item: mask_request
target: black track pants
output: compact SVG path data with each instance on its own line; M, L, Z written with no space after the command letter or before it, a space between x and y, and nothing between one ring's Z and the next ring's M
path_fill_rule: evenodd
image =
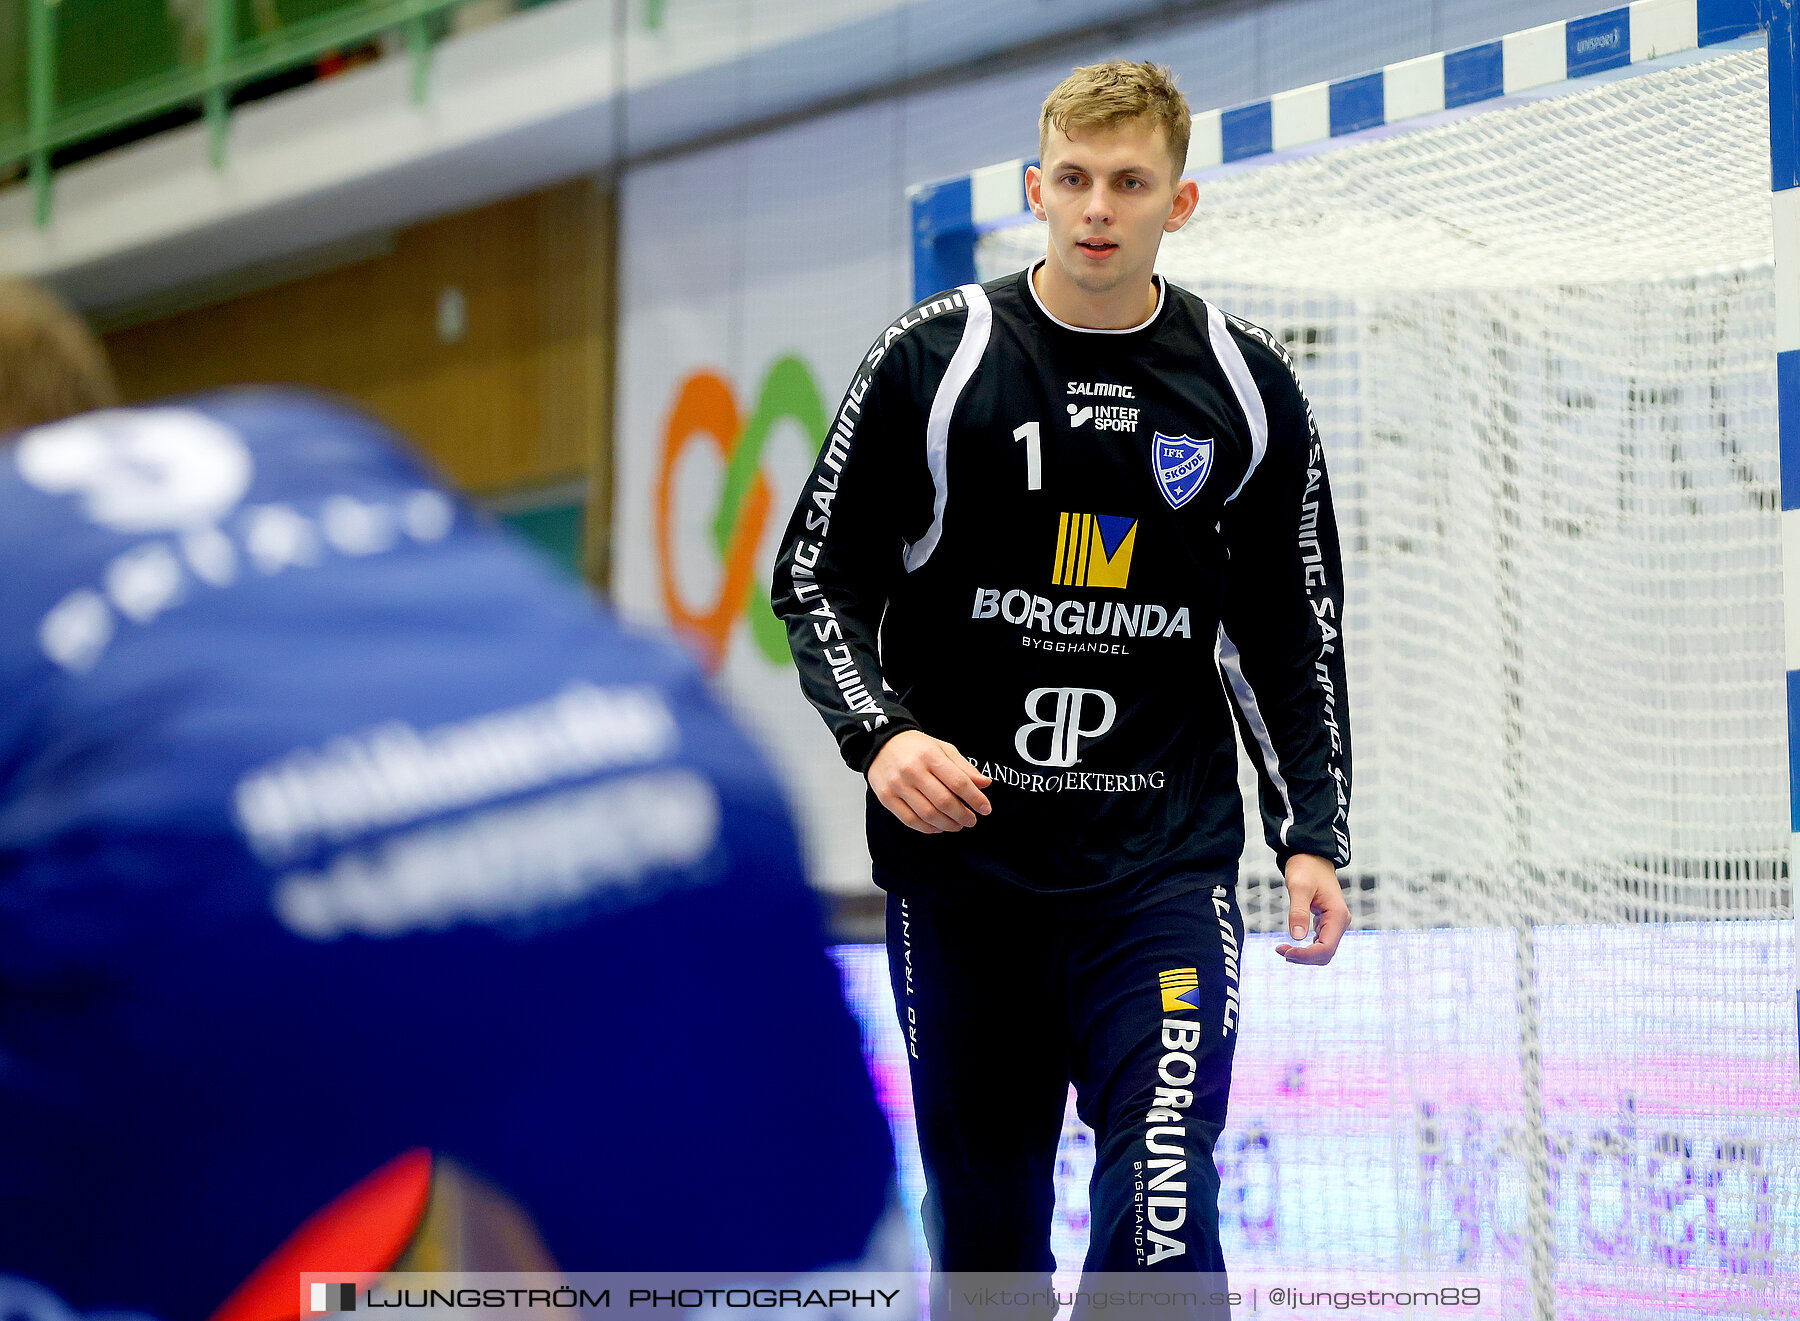
M986 1312L957 1297L945 1273L996 1272L1045 1286L1055 1263L1049 1245L1055 1156L1069 1082L1075 1082L1079 1114L1097 1135L1097 1160L1091 1188L1092 1229L1084 1271L1163 1277L1204 1273L1201 1293L1225 1289L1217 1223L1218 1176L1212 1152L1224 1121L1236 1035L1238 968L1243 929L1233 886L1215 885L1127 915L1097 916L1092 906L1022 891L889 896L886 933L897 1009L906 1042L927 1188L923 1215L934 1267L933 1321L966 1315L1049 1316L1055 1308ZM1172 1315L1225 1316L1202 1305Z

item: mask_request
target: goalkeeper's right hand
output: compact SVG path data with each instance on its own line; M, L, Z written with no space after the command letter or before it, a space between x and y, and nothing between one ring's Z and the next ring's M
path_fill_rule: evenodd
M884 807L909 828L928 834L953 832L975 826L978 815L991 813L991 805L981 790L993 782L949 743L916 730L906 730L893 736L882 746L866 771L867 781Z

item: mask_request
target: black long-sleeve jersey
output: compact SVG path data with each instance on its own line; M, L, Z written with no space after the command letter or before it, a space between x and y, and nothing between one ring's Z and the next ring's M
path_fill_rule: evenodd
M1140 327L1113 331L1075 328L1052 317L1024 273L927 298L882 333L859 367L790 521L775 572L774 609L784 618L803 685L853 769L864 770L887 738L914 727L952 743L988 776L992 812L971 829L932 836L909 830L869 796L869 840L878 883L895 890L971 871L1036 890L1110 889L1147 895L1234 878L1245 835L1231 719L1258 767L1264 830L1281 863L1301 851L1347 864L1350 746L1341 641L1342 581L1335 521L1318 433L1286 352L1274 337L1158 277L1157 309Z

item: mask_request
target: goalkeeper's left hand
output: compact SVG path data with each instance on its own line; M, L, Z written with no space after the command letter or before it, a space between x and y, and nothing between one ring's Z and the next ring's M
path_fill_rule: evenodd
M1296 854L1288 860L1285 870L1286 887L1289 899L1289 928L1294 942L1304 941L1310 929L1315 936L1310 944L1280 944L1275 949L1291 963L1321 966L1330 962L1337 949L1340 938L1350 925L1350 917L1333 863L1316 855Z

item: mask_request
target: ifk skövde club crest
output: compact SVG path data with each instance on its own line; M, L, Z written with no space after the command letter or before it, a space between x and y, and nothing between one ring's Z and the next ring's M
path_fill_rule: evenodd
M1172 507L1178 509L1191 500L1204 484L1211 470L1214 452L1214 441L1210 438L1197 440L1186 436L1170 436L1157 432L1153 439L1153 463L1160 488Z

